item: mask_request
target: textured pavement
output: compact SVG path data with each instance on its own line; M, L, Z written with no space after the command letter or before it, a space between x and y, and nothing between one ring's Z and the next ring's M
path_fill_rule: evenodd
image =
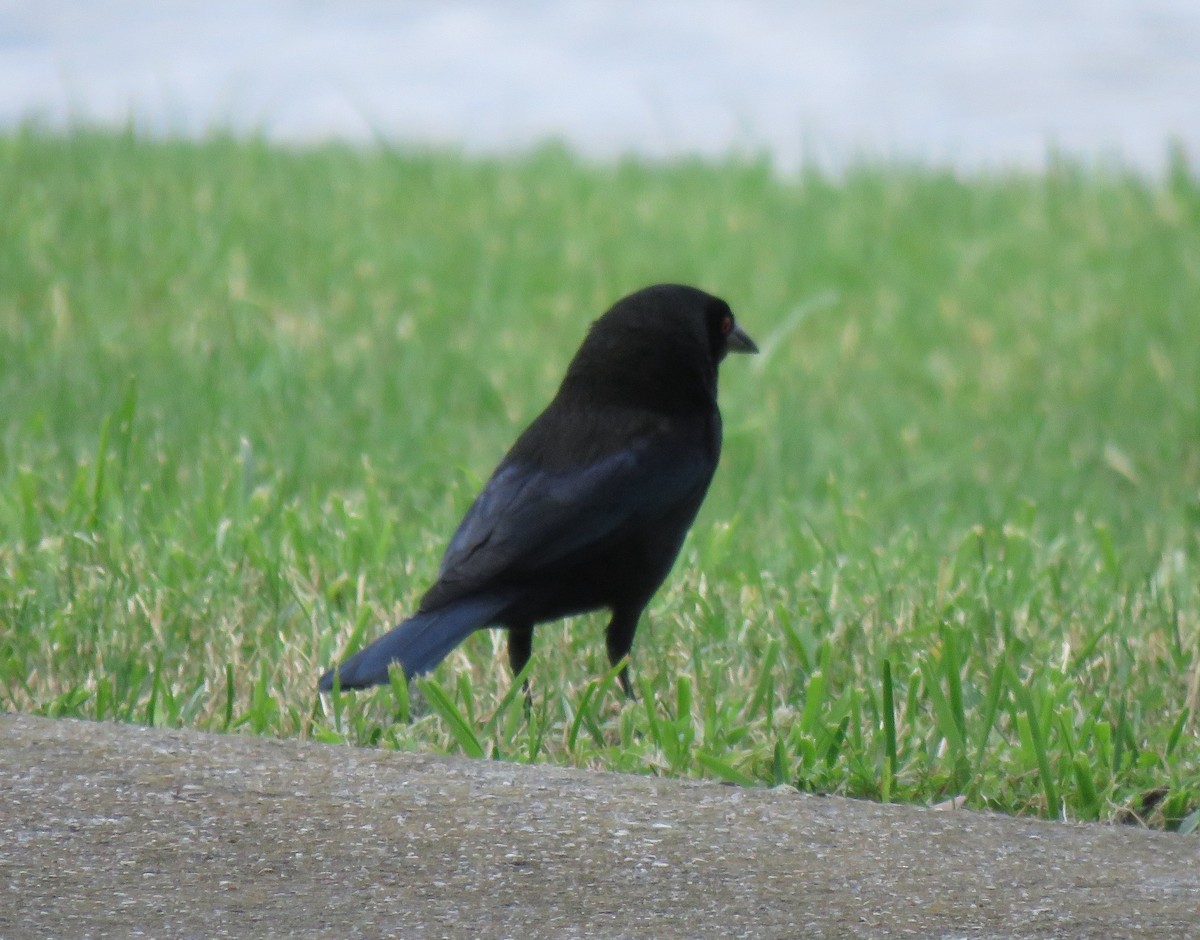
M1 714L0 719L0 938L200 937L905 937L938 938L1081 937L1200 937L1200 838L1103 825L1077 826L691 782L262 739Z

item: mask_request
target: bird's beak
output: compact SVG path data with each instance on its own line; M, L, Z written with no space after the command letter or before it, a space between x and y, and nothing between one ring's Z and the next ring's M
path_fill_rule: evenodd
M754 341L739 326L735 324L726 338L728 351L732 352L752 354L756 354L760 351Z

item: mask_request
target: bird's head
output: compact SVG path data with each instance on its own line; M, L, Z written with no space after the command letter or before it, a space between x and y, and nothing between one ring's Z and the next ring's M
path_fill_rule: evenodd
M594 323L568 370L562 391L625 398L632 402L673 408L715 404L717 367L729 352L758 353L756 344L739 326L727 302L694 287L675 284L660 284L640 290L623 298Z

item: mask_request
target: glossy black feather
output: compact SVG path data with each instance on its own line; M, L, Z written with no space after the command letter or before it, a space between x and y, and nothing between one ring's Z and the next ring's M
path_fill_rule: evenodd
M721 421L716 399L718 365L728 351L755 352L754 344L737 326L726 303L689 286L661 285L630 294L595 322L570 365L554 400L517 440L468 511L448 545L436 582L425 594L415 615L321 678L320 688L331 689L336 673L343 689L387 682L389 664L398 663L408 677L430 670L471 631L499 625L510 629L510 660L515 672L527 661L534 624L604 607L614 614L607 631L607 651L614 664L628 653L641 611L668 573L716 470L721 444Z

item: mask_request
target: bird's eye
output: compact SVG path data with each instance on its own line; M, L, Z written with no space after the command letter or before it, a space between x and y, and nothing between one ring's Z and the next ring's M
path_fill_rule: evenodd
M733 319L731 315L727 315L722 318L720 325L720 330L723 335L728 335L731 331L733 327Z

